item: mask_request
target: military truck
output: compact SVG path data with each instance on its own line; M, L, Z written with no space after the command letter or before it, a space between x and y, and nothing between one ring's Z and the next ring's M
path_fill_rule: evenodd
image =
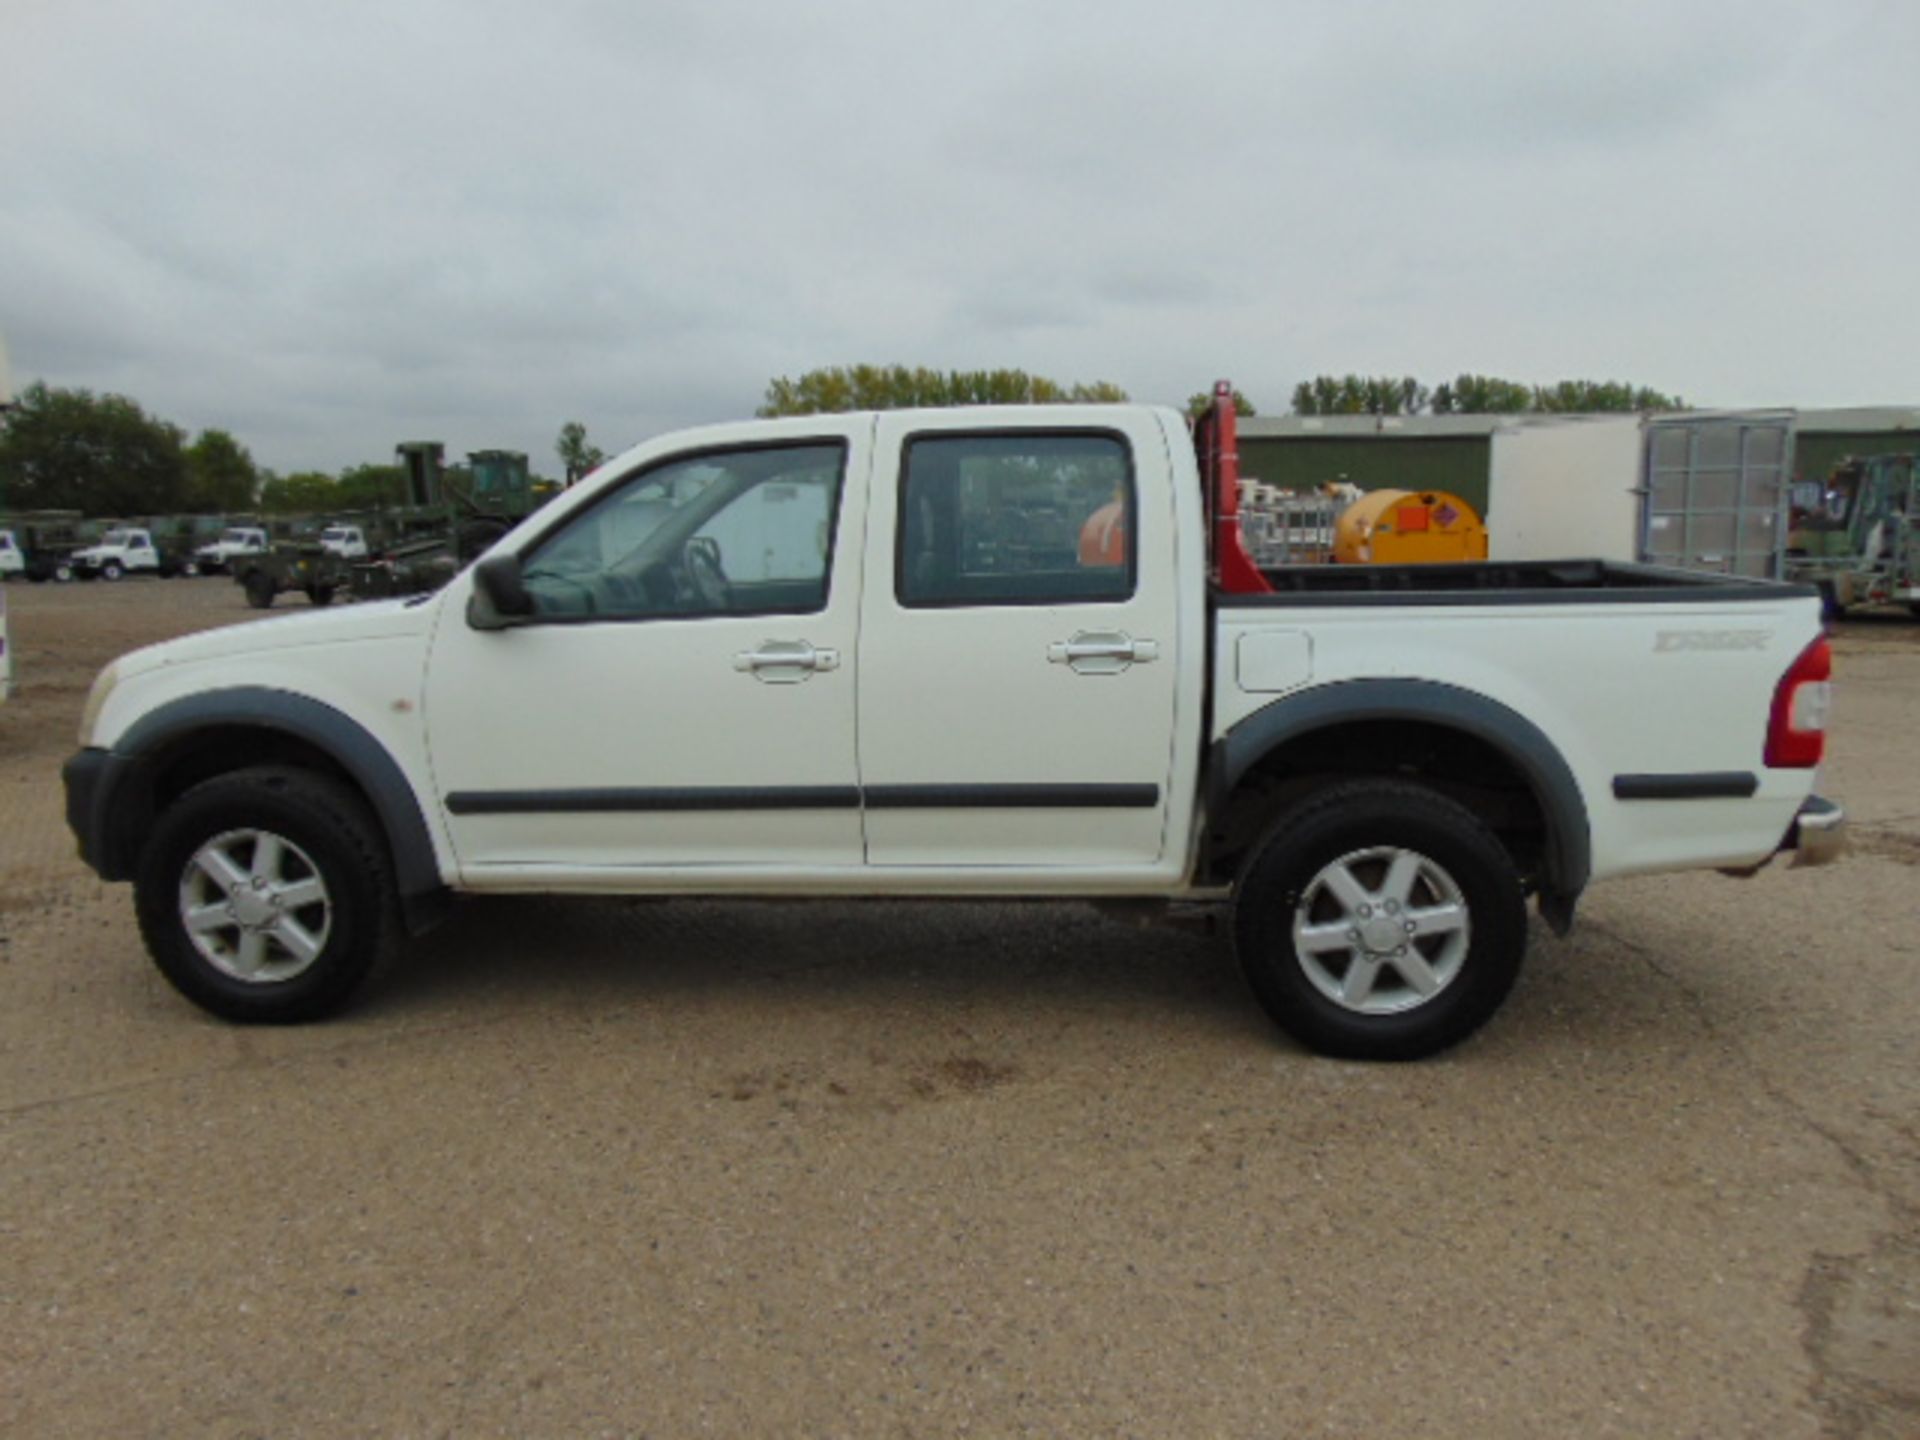
M387 542L352 570L352 585L355 598L374 598L431 591L438 588L525 517L560 490L556 484L532 479L524 452L491 449L468 452L466 467L447 468L443 443L436 441L409 441L395 446L406 488L405 505L382 513Z
M1914 452L1848 458L1837 465L1827 481L1795 507L1787 554L1788 579L1818 585L1830 613L1838 614L1857 604L1902 604L1920 618L1920 465Z
M332 538L340 527L335 522L315 517L296 517L274 521L270 529L261 527L267 541L264 549L232 556L227 567L252 608L269 609L280 594L303 592L314 606L325 606L347 589L351 576L351 556L345 552L347 548ZM365 535L364 526L357 523L352 527L356 536Z
M84 520L78 510L35 510L0 516L0 527L9 532L20 559L20 573L33 582L74 580L79 572L73 558L75 553L96 542L107 527L100 522Z

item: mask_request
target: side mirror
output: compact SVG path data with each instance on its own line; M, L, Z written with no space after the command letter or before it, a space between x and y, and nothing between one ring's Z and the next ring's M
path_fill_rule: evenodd
M519 558L510 552L488 556L474 567L474 585L467 612L469 627L479 630L495 630L509 628L535 613L533 600L524 583Z

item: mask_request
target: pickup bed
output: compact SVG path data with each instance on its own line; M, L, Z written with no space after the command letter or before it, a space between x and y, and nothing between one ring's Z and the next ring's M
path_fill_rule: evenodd
M65 783L81 854L106 879L130 879L147 948L175 987L211 1011L242 1021L310 1019L343 1005L390 941L431 924L454 892L1067 897L1225 906L1252 992L1291 1035L1328 1054L1411 1059L1457 1042L1492 1015L1518 975L1529 899L1563 932L1589 883L1650 870L1756 868L1784 849L1816 862L1838 853L1840 808L1811 794L1825 726L1828 657L1813 590L1587 561L1251 572L1214 495L1219 448L1172 410L1123 406L908 411L761 421L668 436L636 447L521 524L440 593L211 631L121 657L95 683Z

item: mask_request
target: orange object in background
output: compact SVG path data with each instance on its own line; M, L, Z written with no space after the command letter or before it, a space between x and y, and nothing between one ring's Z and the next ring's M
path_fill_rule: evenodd
M1094 512L1082 526L1078 543L1078 563L1084 566L1121 566L1127 563L1127 548L1125 504L1124 499L1115 499Z
M1488 554L1487 534L1481 518L1469 503L1447 492L1429 491L1380 490L1367 493L1341 513L1335 524L1334 561L1349 564L1391 564L1484 561Z

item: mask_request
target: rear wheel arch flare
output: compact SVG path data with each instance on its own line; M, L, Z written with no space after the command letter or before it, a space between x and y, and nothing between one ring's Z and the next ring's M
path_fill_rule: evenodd
M1556 892L1574 896L1584 889L1591 872L1591 836L1586 802L1571 767L1540 727L1510 707L1479 693L1429 680L1365 679L1331 683L1274 701L1235 724L1212 748L1209 782L1209 814L1224 816L1241 782L1264 759L1287 745L1318 733L1367 722L1411 723L1454 732L1487 746L1509 763L1525 782L1541 810L1547 830L1547 877Z

